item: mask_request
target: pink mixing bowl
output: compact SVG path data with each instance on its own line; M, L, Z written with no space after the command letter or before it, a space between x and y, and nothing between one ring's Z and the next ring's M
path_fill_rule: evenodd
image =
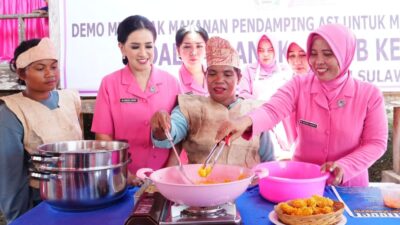
M256 165L253 169L259 177L259 184L260 194L266 199L272 202L276 203L298 198L307 198L316 194L323 195L326 182L330 174L326 173L321 173L319 165L309 163L293 161L275 161L273 162L267 162Z

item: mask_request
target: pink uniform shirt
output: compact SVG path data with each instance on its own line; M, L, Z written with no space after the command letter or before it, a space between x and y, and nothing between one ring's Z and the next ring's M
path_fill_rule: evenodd
M129 142L132 162L128 166L130 173L135 173L140 168L147 167L158 169L165 166L170 151L167 149L161 149L153 147L150 134L151 133L150 122L151 117L157 110L164 110L170 113L176 102L177 96L180 92L178 82L173 76L166 72L153 67L145 92L140 89L134 76L127 65L125 68L114 72L104 77L97 96L95 109L92 126L92 132L111 135L116 140L125 140Z
M313 35L317 34L322 36L330 45L339 63L341 71L337 79L331 81L330 84L337 81L341 82L337 90L332 90L337 92L330 100L329 105L327 95L322 89L322 85L330 85L321 81L314 75L296 76L286 84L266 103L260 108L249 114L253 122L252 132L257 135L262 131L272 128L275 124L287 116L293 114L296 124L297 139L295 149L294 160L309 162L321 165L328 161L335 161L340 167L344 169L343 186L368 186L368 168L383 155L387 147L388 127L383 95L374 85L352 78L348 70L354 55L356 42L354 35L343 26L330 24L322 27L310 35L307 47L311 47Z
M196 82L191 74L186 68L183 64L179 71L179 78L180 82L181 92L187 94L192 94L204 96L208 96L209 95L207 87L207 83L205 79L204 82L204 87L203 87Z

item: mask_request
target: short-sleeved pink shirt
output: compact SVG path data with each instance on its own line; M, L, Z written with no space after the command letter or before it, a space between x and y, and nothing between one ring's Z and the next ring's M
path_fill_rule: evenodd
M134 76L127 65L126 67L112 73L103 78L97 97L92 125L92 132L111 135L116 140L125 140L129 142L132 162L128 168L131 173L135 173L139 168L148 167L155 169L161 168L165 165L169 155L170 150L153 147L151 140L151 135L150 120L155 111L164 110L170 113L176 103L177 96L180 92L178 81L173 76L166 72L158 69L153 66L150 78L145 91L141 90Z

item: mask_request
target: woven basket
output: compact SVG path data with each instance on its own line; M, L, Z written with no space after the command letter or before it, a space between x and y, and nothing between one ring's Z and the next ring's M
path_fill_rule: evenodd
M327 214L322 214L306 216L300 216L284 214L280 208L276 205L274 209L280 221L288 225L334 225L340 222L342 218L341 219L344 209L344 204L341 202L334 202L333 208L334 210L335 211Z

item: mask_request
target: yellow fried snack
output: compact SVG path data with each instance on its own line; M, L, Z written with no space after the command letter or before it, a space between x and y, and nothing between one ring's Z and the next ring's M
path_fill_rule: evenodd
M292 206L296 208L300 208L307 207L307 205L306 200L302 199L295 199L297 200L292 200L290 203Z
M313 209L308 207L304 207L300 208L297 208L295 212L294 211L294 215L303 216L309 216L313 214Z
M297 209L291 206L287 203L283 202L285 203L279 203L278 205L282 210L285 214L287 214L291 215L295 213L296 210Z
M211 172L211 168L210 166L204 167L203 166L199 168L198 173L200 177L207 177Z
M333 206L334 204L333 200L332 200L328 198L316 195L306 199L295 199L287 202L281 203L278 204L278 206L282 211L285 214L290 215L305 216L321 214L327 214L333 212L334 210Z

